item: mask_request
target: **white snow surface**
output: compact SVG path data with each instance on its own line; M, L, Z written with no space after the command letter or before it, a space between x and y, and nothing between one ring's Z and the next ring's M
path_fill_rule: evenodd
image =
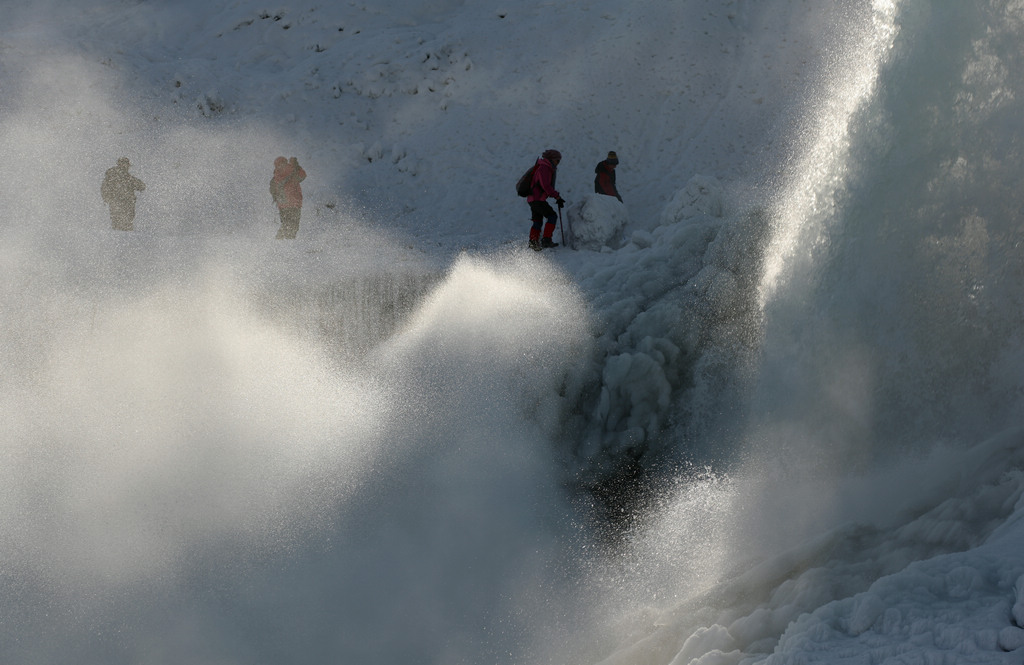
M1021 227L1024 7L1018 2L931 3L924 0L687 0L349 1L48 0L5 4L0 32L0 179L3 196L0 350L0 663L587 663L645 665L1020 663L1024 655L1024 231ZM536 253L525 249L530 213L512 185L545 148L562 151L557 187L568 202L555 238L567 246ZM275 156L296 156L308 174L299 238L281 242L267 187ZM103 172L124 155L144 182L133 233L113 232L98 189ZM593 167L615 149L622 202L593 193ZM601 488L617 479L616 502L600 506Z

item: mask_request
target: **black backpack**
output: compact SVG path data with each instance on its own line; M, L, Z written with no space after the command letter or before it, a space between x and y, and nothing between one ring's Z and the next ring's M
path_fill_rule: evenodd
M527 197L531 194L533 176L536 168L536 164L534 164L520 177L516 184L516 191L519 197Z

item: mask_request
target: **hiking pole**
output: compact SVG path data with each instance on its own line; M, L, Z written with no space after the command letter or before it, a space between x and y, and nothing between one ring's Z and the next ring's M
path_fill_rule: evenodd
M562 209L564 205L564 202L558 204L559 227L561 238L561 243L563 247L566 247L565 241L564 230L562 223Z

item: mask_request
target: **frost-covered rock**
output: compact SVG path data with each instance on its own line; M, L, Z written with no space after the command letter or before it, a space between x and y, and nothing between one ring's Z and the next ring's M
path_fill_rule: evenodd
M682 189L678 190L663 210L661 217L661 225L668 225L674 224L702 214L717 217L723 217L723 189L717 178L698 175L694 175Z
M626 207L614 197L596 194L586 194L582 201L570 205L567 210L569 225L568 233L569 243L574 249L585 249L600 251L603 247L620 244L623 229L629 221L628 213Z

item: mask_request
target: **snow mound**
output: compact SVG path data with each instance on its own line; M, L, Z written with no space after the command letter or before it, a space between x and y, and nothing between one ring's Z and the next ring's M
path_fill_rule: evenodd
M627 208L615 197L591 193L584 196L583 200L569 206L567 214L569 221L569 244L574 249L585 249L599 251L604 247L614 248L620 244L623 228L630 222Z

